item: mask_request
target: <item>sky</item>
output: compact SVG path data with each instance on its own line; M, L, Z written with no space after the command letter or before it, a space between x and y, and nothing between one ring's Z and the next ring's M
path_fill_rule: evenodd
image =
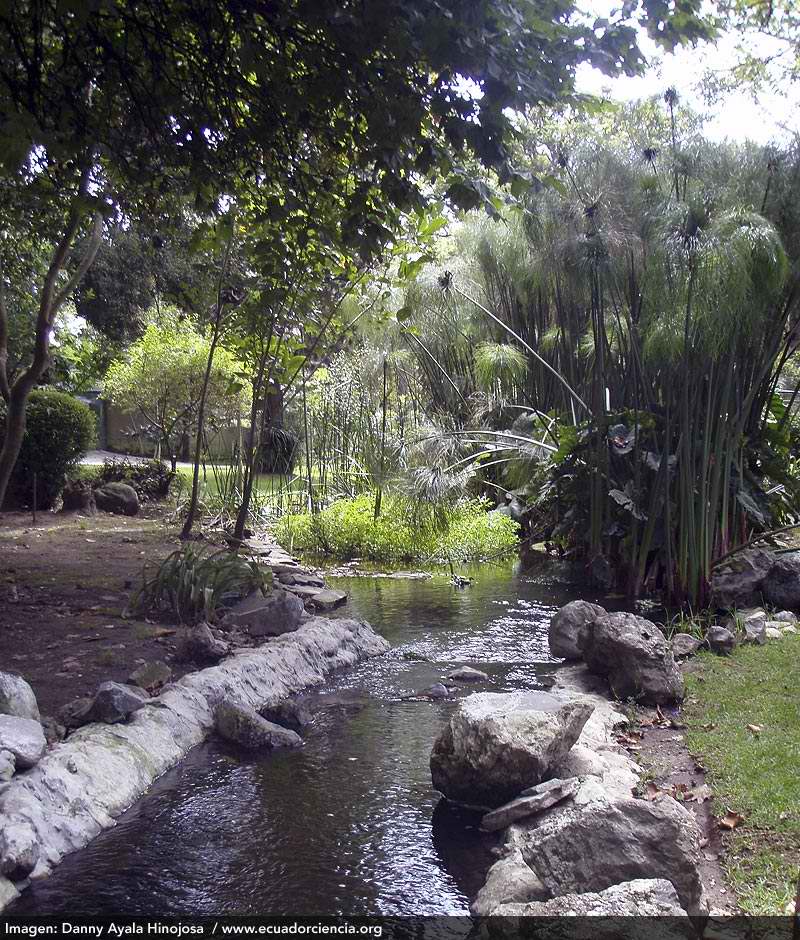
M640 46L651 64L642 77L611 79L589 66L581 68L578 75L578 87L580 91L624 101L662 94L670 86L675 87L683 101L707 117L706 134L711 139L752 140L762 143L782 139L800 131L800 83L781 89L781 94L763 92L756 101L746 92L729 93L719 104L709 106L698 92L698 86L705 70L726 70L735 60L738 37L731 35L722 36L715 45L706 43L694 49L680 49L674 54L663 54L646 35L640 35ZM613 5L605 0L587 0L583 9L597 16L607 16ZM774 52L776 47L768 39L760 39L754 48L759 55Z

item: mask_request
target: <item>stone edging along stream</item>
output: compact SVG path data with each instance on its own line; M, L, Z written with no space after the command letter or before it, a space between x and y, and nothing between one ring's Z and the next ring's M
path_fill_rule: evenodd
M216 706L227 699L259 709L274 704L293 693L322 681L330 672L387 651L390 645L366 623L354 620L313 618L294 631L257 648L238 652L217 666L183 676L135 714L127 724L90 724L74 732L66 741L56 744L34 768L14 778L0 790L0 866L12 874L18 858L20 870L29 870L36 859L30 878L45 877L64 856L84 846L134 804L162 774L174 766L212 732ZM28 878L15 882L0 874L0 912L30 883Z

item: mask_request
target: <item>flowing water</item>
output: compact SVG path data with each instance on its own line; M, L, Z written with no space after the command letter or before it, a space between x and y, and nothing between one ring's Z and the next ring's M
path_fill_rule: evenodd
M427 581L353 578L334 583L350 592L350 604L339 614L367 619L392 645L391 653L340 673L305 698L316 712L303 749L252 758L213 741L196 749L116 825L83 850L67 858L49 879L37 883L14 905L13 914L429 914L464 914L491 861L491 841L477 832L478 816L447 806L431 788L428 760L433 741L459 698L477 688L503 691L544 687L553 671L547 645L547 624L554 610L576 594L543 578L515 574L510 566L485 565L472 568L473 585L455 589L443 575ZM462 663L477 666L490 675L490 682L461 690L449 701L402 701L403 697L430 686Z

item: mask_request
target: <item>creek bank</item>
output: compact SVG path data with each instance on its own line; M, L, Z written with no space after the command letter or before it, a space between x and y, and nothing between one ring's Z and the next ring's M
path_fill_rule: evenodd
M290 694L320 682L333 670L352 665L362 658L384 654L389 645L364 621L311 618L292 633L277 638L259 648L238 651L218 665L184 676L134 712L126 724L87 724L50 749L32 769L16 775L0 789L0 885L0 910L14 899L32 878L44 878L65 855L82 847L140 798L158 777L181 760L191 748L203 741L213 728L218 707L227 700L255 710L276 705Z
M668 881L676 894L673 911L702 917L708 912L708 905L699 870L701 834L693 816L678 801L665 794L653 801L635 797L641 770L614 737L615 730L627 726L628 721L608 699L597 679L584 666L565 666L553 691L557 700L567 699L590 711L575 743L546 775L564 789L564 798L508 825L498 861L490 868L484 885L471 904L472 913L482 916L515 916L523 911L520 905L536 904L574 895L584 896L580 904L588 909L603 904L593 896L614 888L613 895L623 893L629 913L648 914L668 896L658 889L643 891L637 882Z

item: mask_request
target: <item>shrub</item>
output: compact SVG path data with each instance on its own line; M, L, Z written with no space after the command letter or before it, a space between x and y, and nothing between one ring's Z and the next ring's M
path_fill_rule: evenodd
M27 405L26 428L19 457L13 472L8 491L8 504L20 506L33 505L34 474L36 482L36 502L38 507L44 509L51 507L63 488L68 472L77 466L79 460L95 441L95 417L88 406L69 395L52 389L36 389L31 392ZM5 433L5 405L0 401L0 435Z
M140 461L126 460L107 460L97 472L95 485L101 485L112 482L122 482L134 487L141 501L156 501L166 499L169 494L170 487L177 474L159 459Z
M142 586L129 605L133 611L144 614L153 611L170 613L181 622L195 623L201 620L212 620L225 594L236 593L245 595L255 590L268 591L271 585L271 571L260 567L255 561L245 558L226 549L212 550L188 542L157 565L154 573L148 577L148 565L144 569Z
M291 542L294 549L346 558L354 557L383 561L409 561L421 558L463 560L485 558L513 548L517 541L518 525L508 517L488 513L484 502L477 500L462 500L445 509L441 525L414 526L408 505L396 497L384 498L381 516L374 520L374 494L363 494L352 499L339 499L317 514L306 513L285 516L278 525L277 535L283 542Z

